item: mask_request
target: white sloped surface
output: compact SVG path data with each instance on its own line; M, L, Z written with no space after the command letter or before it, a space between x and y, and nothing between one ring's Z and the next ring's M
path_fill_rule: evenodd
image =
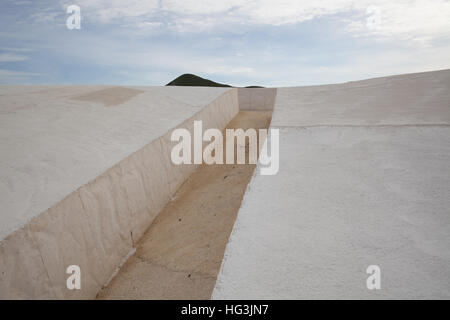
M214 299L399 299L450 298L450 166L450 70L370 80L339 85L304 88L279 88L271 128L280 128L280 170L276 176L255 175L246 194L227 247L221 271L213 295ZM366 270L369 265L378 265L381 269L381 290L368 290L366 286Z
M105 86L51 87L0 87L0 201L2 208L0 216L0 240L34 217L58 202L81 186L93 179L126 157L198 112L206 105L229 89L209 88L133 87L143 92L119 105L106 106L98 102L80 101L73 98L80 95L109 88Z

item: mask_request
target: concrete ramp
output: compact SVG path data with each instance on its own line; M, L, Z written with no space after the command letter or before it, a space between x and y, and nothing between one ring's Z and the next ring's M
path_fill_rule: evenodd
M249 185L228 244L213 296L217 299L450 299L450 70L441 71L381 78L335 85L285 88L278 89L271 127L280 129L280 168L278 174L273 176L256 175ZM366 283L370 275L365 272L371 264L380 267L381 288L369 290Z

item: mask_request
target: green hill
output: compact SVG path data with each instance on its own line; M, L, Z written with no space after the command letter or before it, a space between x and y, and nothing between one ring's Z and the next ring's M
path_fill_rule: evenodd
M192 74L183 74L167 84L166 86L194 86L215 87L232 87L229 85L219 83L206 79L200 77Z

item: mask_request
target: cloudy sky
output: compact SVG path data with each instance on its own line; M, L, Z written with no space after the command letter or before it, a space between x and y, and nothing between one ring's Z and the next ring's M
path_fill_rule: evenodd
M450 68L450 0L442 0L258 0L42 0L38 1L16 0L0 0L0 84L102 84L163 85L182 73L194 73L213 80L234 85L291 86L342 82L387 75L444 69ZM81 29L69 30L65 24L69 14L65 11L69 5L78 5L81 10Z

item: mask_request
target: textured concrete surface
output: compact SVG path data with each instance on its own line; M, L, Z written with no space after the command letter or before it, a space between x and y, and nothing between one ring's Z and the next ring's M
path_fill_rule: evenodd
M276 98L277 88L238 88L238 95L240 110L273 110Z
M277 92L276 109L272 122L272 127L283 126L344 125L376 125L385 124L389 125L438 124L448 124L450 120L450 93L449 89L450 77L450 70L402 75L372 79L361 81L330 85L303 87L279 88Z
M56 127L51 125L45 126L42 118L47 119L58 113L57 106L36 113L36 123L26 117L31 111L20 113L20 119L27 118L32 128L41 128L41 140L30 135L30 128L23 127L22 140L18 139L19 133L9 136L11 141L27 143L27 139L40 143L39 147L29 150L40 162L35 166L32 158L27 157L23 145L8 150L22 150L25 159L18 159L17 163L25 163L32 178L40 178L49 186L45 190L55 204L33 217L25 226L15 231L0 242L0 298L6 299L23 298L33 299L40 298L93 298L133 249L134 245L179 187L195 169L195 165L175 166L170 160L170 154L175 142L170 141L171 129L183 127L193 133L193 120L202 120L204 128L223 128L239 112L237 90L208 92L198 101L208 101L208 97L216 97L205 106L183 105L171 98L160 94L163 88L148 93L146 101L141 101L138 109L130 101L147 93L143 89L118 90L121 99L128 97L130 102L119 105L108 104L107 108L118 108L115 114L108 113L98 101L112 101L104 94L111 94L109 87L96 90L82 88L74 98L73 93L77 88L62 88L69 91L71 100L81 98L86 105L86 97L96 100L86 114L75 108L61 107L75 119L71 128L69 116L59 115L62 119ZM70 265L78 265L82 271L81 290L66 290L66 268ZM78 172L91 180L79 187L66 176ZM75 189L59 201L54 197L59 195L56 189L64 183ZM9 168L12 172L6 170L0 172L14 181L20 171L11 160ZM28 201L28 206L36 204L27 198L28 189L12 188L11 193L17 192L23 196L22 202ZM47 151L49 141L57 144L59 148L48 156L40 151ZM82 141L88 143L89 133L101 132L101 137L92 135L92 142L84 148L77 134L82 136ZM18 211L2 211L4 222ZM118 161L102 172L96 173L113 160ZM140 114L139 119L127 114L131 110ZM32 197L42 191L37 188L31 191ZM47 156L48 167L42 166L43 158ZM54 180L55 174L60 174L62 181ZM194 100L192 92L188 91L188 99ZM181 120L178 124L171 122L173 118ZM127 105L128 111L118 111ZM64 125L70 126L66 132ZM86 127L86 132L78 131ZM59 172L62 167L67 172ZM189 118L181 119L182 114ZM48 134L53 132L57 137ZM74 152L67 155L63 152ZM15 113L14 109L8 115ZM30 179L24 182L34 182ZM162 107L167 109L158 111Z
M368 80L338 85L279 89L271 127L280 129L280 170L276 176L256 176L251 182L238 215L225 255L213 295L214 299L372 299L385 298L400 299L450 298L450 70ZM368 290L366 286L366 267L377 264L381 269L381 290Z
M92 180L128 156L200 111L203 107L228 90L220 88L146 87L95 87L91 86L69 87L18 87L0 86L0 202L2 206L0 217L0 240L24 225L32 218L46 210L83 185Z

